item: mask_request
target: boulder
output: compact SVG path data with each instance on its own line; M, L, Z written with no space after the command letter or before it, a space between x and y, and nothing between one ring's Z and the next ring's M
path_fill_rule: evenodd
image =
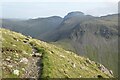
M98 68L103 72L107 74L110 74L109 70L102 65L100 63L100 66Z
M41 57L43 55L39 53L35 53L31 56L36 57Z
M88 64L92 64L92 60L91 62L87 57L86 61Z
M113 75L113 71L111 70L109 71L111 75Z
M60 55L60 57L65 58L65 56L64 55Z
M19 70L15 70L14 69L13 74L19 76Z
M29 63L28 62L28 59L27 58L23 58L19 61L25 64Z
M17 38L13 37L14 40L19 41Z

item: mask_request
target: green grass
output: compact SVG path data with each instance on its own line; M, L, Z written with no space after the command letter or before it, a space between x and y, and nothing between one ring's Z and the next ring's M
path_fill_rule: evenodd
M105 74L98 69L96 64L94 64L96 63L92 61L92 64L88 64L86 61L86 58L82 57L79 56L74 53L69 51L65 51L64 49L56 47L56 46L50 44L39 42L41 41L36 40L32 41L37 45L37 43L39 47L41 47L43 53L42 62L43 70L42 68L42 73L41 77L44 78L81 78L79 77L86 78L90 78L95 77L100 74L101 75L104 77L110 77L109 75ZM72 63L75 63L76 67L74 68ZM80 69L80 67L84 68L85 69ZM40 43L42 44L39 44Z
M5 69L4 71L4 68L2 72L3 77L12 78L14 78L21 77L24 72L24 71L21 70L21 68L23 68L27 65L20 63L20 59L25 57L26 58L30 57L31 52L32 54L32 48L28 45L30 44L27 44L23 43L23 42L26 37L18 33L13 32L8 30L2 29L0 29L2 32L2 49L6 50L10 49L8 50L13 50L11 51L4 51L2 54L2 56L3 62L7 63L7 66L6 64L3 64L3 65ZM20 70L20 75L18 76L13 74L13 70L16 69ZM7 59L10 58L10 62L12 63L9 64L8 63L6 60ZM9 67L8 65L13 65L12 66L14 67ZM18 41L14 40L15 37Z
M61 40L56 42L50 42L50 43L62 48L63 48L70 51L74 51L75 53L75 50L71 43L69 39L63 39L65 40ZM69 42L69 43L68 44L68 42Z
M101 43L96 46L90 44L82 45L82 44L80 45L84 47L80 48L82 49L77 48L77 49L72 46L71 43L73 43L69 40L62 40L57 42L53 42L51 43L66 50L72 51L78 53L80 53L80 56L81 55L87 58L87 57L94 61L98 62L102 64L110 70L112 70L115 77L119 76L118 75L118 52L117 52L118 50L116 46L117 45L113 43L115 42L113 42L110 47L108 42L108 45L106 44ZM85 52L82 53L84 54L81 54L81 49ZM99 36L98 39L100 39ZM69 45L66 45L67 44ZM102 44L104 45L101 45Z
M10 57L11 59L12 65L15 66L11 68L4 64L3 67L5 67L5 69L3 69L3 73L1 74L5 75L2 77L8 77L6 78L13 77L22 77L23 74L24 76L24 71L21 70L23 68L27 66L27 65L20 63L19 62L21 58L27 58L31 57L32 49L30 45L34 46L35 49L37 49L38 53L42 54L42 58L41 63L42 69L40 77L43 78L93 78L98 76L96 75L100 75L105 78L113 77L112 75L104 73L100 70L98 68L98 63L97 65L94 61L90 61L91 63L86 62L88 59L77 55L77 54L74 53L55 46L56 45L49 44L45 42L40 41L40 40L29 38L28 44L25 44L23 41L28 37L23 36L22 34L13 32L5 29L0 29L1 32L2 30L3 37L2 35L2 40L3 44L2 48L7 48L20 51L21 52L8 51L4 51L3 54L3 62L7 62L5 60ZM16 69L20 70L20 74L19 76L14 75L12 71L14 71L12 70ZM18 39L18 41L17 41L13 39L14 37ZM12 45L16 45L17 46L12 46ZM18 56L15 55L18 54ZM7 64L9 64L8 62ZM28 54L25 54L26 53Z

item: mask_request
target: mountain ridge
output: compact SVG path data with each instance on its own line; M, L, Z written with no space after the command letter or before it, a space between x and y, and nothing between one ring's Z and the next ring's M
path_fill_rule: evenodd
M113 72L117 77L118 67L117 65L118 61L118 56L117 58L118 52L118 39L119 35L118 30L118 14L109 15L100 17L96 17L88 15L86 15L80 12L72 12L72 14L75 14L71 17L70 15L70 18L69 16L71 12L66 15L69 18L65 19L64 19L65 17L61 19L61 18L53 20L53 22L48 22L52 20L50 19L43 19L43 22L38 20L37 22L36 20L34 25L31 20L30 24L24 25L23 23L19 23L19 26L17 22L9 23L9 25L7 21L3 21L3 23L2 23L4 28L7 28L7 26L11 26L10 29L19 32L20 32L26 35L29 35L40 40L48 42L57 46L59 46L67 50L72 51L76 53L85 57L88 57L93 60L99 62L103 64L108 68L114 71ZM24 27L29 27L26 29L24 29ZM24 26L20 25L23 24ZM14 28L16 28L18 29L14 29ZM81 16L78 15L83 15Z

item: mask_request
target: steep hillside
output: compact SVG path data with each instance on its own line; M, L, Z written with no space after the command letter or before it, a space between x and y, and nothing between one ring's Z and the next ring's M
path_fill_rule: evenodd
M39 18L26 20L22 20L16 19L18 20L14 19L16 20L12 19L2 19L2 27L5 28L19 32L24 34L25 35L29 35L38 39L42 39L43 35L45 35L52 31L56 28L57 28L60 23L61 23L62 19L61 17L57 16L53 16L51 17L43 18Z
M94 19L94 17L89 15L85 15L84 13L80 12L76 11L78 12L71 12L66 15L63 19L63 20L59 26L60 27L58 27L53 31L50 32L50 33L43 37L43 39L44 41L53 42L63 39L69 37L70 34L73 30L76 25L85 21L90 21L88 20Z
M109 16L98 18L96 18L84 21L77 24L71 29L69 30L70 29L65 30L63 26L63 28L62 31L56 30L58 32L53 34L52 33L52 37L54 37L51 41L53 40L53 42L52 43L62 47L67 50L73 51L83 56L89 57L91 59L95 61L97 61L103 64L109 68L110 70L111 68L117 77L118 67L118 34L118 29L117 14L115 17L115 15L113 16ZM65 25L69 28L68 24L66 23ZM57 34L58 37L53 36L55 35ZM50 36L46 39L49 40Z
M112 76L112 72L113 71L109 70L102 65L93 61L92 61L87 58L81 57L74 53L55 46L39 40L35 39L33 39L30 37L23 36L22 34L18 33L8 30L1 28L0 29L0 33L2 33L2 35L0 39L2 39L2 72L3 78L25 78L34 78L32 77L39 78L109 78L114 76Z

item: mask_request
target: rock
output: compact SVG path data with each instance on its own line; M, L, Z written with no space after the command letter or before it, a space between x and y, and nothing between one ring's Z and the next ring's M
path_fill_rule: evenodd
M81 69L83 69L81 65L80 68Z
M16 53L17 54L15 54L18 59L19 55Z
M23 71L25 71L25 68L22 68Z
M52 54L52 52L48 52L51 54Z
M101 70L105 68L104 66L100 64L98 68Z
M17 41L20 41L18 39L14 37L13 39Z
M98 78L104 78L100 75L97 75Z
M12 65L6 65L11 68L14 66Z
M88 66L88 63L84 63L85 66Z
M103 72L107 74L111 73L109 71L109 70L102 65L100 63L100 66L98 68Z
M27 44L27 41L22 41L26 44Z
M51 53L54 53L52 50Z
M28 36L26 37L32 39L32 37L30 36Z
M11 46L15 46L17 45L13 45Z
M82 69L86 70L86 67L84 66L80 66L80 69Z
M74 69L76 66L74 63L73 65Z
M3 65L2 69L4 70L5 68Z
M18 76L19 76L19 70L14 70L13 73L14 74Z
M33 53L33 55L31 56L36 57L41 57L43 55L39 53Z
M65 70L64 72L66 74L67 74Z
M23 51L23 54L29 54L25 52L27 51Z
M11 63L11 62L10 58L7 58L6 61L10 63Z
M19 61L25 64L29 63L28 62L28 59L27 58L23 58Z
M86 61L87 63L92 64L92 63L87 57Z
M78 58L79 56L75 54L74 57Z
M111 69L110 71L109 71L112 76L113 74L112 70Z
M5 59L8 61L10 61L10 58Z
M74 66L72 67L75 68L76 67L75 63L70 63Z
M29 41L29 38L25 38L25 40Z
M70 53L70 51L66 51L66 53Z
M61 55L60 56L60 57L65 58L65 56Z

